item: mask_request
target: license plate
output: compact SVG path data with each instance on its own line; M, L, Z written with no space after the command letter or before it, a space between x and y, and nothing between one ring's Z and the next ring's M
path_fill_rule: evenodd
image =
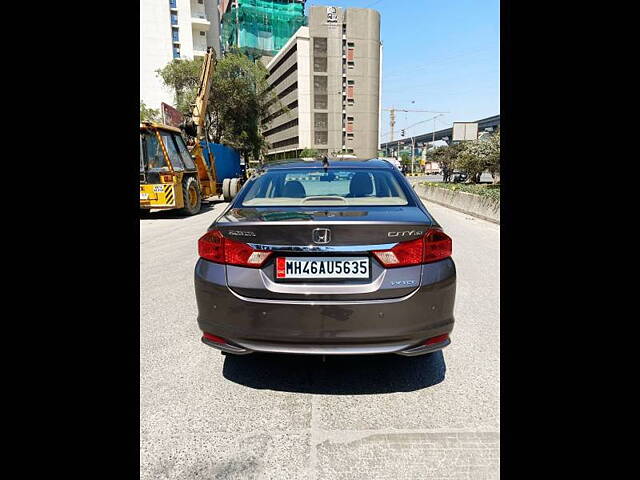
M149 196L149 194L147 193L140 193L140 199L143 200L147 200Z
M370 262L368 257L280 257L276 259L276 279L350 279L369 278Z

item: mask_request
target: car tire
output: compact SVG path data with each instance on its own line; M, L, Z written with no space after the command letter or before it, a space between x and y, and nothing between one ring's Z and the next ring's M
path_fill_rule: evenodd
M190 216L199 213L201 206L201 194L197 180L193 177L188 177L183 180L182 186L184 207L181 210L181 214Z
M230 198L233 199L235 198L241 187L240 180L239 178L232 178L230 182Z
M222 190L223 198L225 202L229 202L231 200L230 189L231 179L227 178L226 177L223 181L222 186Z

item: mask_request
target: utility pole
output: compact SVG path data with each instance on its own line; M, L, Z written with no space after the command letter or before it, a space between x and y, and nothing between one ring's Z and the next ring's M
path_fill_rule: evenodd
M411 161L412 163L411 168L412 166L411 173L414 174L414 165L415 149L414 136L411 137L412 145L412 159Z
M392 108L390 112L390 130L391 128L390 139L392 142L394 134L395 118L395 109Z
M436 119L443 114L441 112L441 114L434 116L433 119L434 125L433 123L432 141L433 142L435 142L435 137L436 123Z

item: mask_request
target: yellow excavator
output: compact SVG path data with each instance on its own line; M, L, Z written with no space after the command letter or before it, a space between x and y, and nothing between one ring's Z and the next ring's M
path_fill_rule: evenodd
M153 209L173 210L178 209L184 215L194 215L200 211L202 199L219 195L216 179L214 156L207 146L205 131L205 119L208 100L215 63L215 51L209 47L205 56L198 90L190 120L182 125L183 129L194 141L194 146L189 150L182 130L169 125L151 122L140 123L140 215L145 216ZM201 145L202 139L205 146L204 150Z

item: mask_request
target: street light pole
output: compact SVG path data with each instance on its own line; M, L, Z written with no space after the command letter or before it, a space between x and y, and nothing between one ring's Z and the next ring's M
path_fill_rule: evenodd
M412 143L412 158L411 162L412 162L411 166L412 168L411 173L414 174L414 166L415 148L414 138L412 135L411 139Z
M438 117L443 115L442 113L433 117L433 123L434 121L432 136L432 142L435 142L435 136L436 124L436 120Z

